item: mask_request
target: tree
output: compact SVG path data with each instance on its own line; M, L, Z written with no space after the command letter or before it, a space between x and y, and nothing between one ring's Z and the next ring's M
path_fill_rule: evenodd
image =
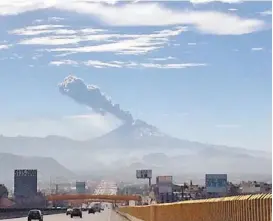
M8 190L4 184L0 184L0 198L7 198L8 196Z

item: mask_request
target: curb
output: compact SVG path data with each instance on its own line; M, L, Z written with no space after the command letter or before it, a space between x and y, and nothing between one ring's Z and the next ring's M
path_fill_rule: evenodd
M130 219L125 215L127 214L124 214L116 210L115 211L116 213L124 218L129 221L134 221Z
M123 213L117 210L115 210L117 214L118 214L123 217L129 221L144 221L142 220L141 220L130 215L125 213Z

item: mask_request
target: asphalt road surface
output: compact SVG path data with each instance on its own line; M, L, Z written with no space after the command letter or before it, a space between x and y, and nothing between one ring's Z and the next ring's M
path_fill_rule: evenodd
M71 216L66 216L66 214L50 215L46 215L43 220L46 221L128 221L128 220L118 215L117 213L110 209L106 209L100 213L92 214L88 214L87 212L83 212L83 216L82 219L78 217L72 218L69 217ZM23 217L23 218L10 219L2 220L0 221L27 221L27 217Z

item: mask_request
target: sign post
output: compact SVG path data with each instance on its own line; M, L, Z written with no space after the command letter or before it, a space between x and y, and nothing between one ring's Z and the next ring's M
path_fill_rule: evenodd
M136 178L139 179L148 179L149 181L149 187L151 187L151 186L152 170L148 170L147 169L143 170L137 170L136 173Z
M148 179L149 181L149 191L151 191L151 182L152 174L152 170L148 169L144 169L140 170L136 170L136 178L139 179Z

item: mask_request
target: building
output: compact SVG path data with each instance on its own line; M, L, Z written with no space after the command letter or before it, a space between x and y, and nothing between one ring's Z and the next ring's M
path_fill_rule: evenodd
M157 202L160 203L166 203L176 201L176 199L174 199L173 188L173 177L171 176L160 176L156 177L156 185L154 188L155 197Z
M14 171L14 195L15 199L30 198L34 198L37 194L37 170L29 169L19 169Z
M76 182L76 192L79 194L85 194L86 192L86 183L84 182Z
M240 185L240 193L243 194L247 194L264 193L271 193L272 189L272 184L268 184L263 182L249 181L247 182L242 182Z
M205 185L207 198L222 197L226 196L228 192L228 183L227 174L206 174L205 177L205 181L206 181Z

